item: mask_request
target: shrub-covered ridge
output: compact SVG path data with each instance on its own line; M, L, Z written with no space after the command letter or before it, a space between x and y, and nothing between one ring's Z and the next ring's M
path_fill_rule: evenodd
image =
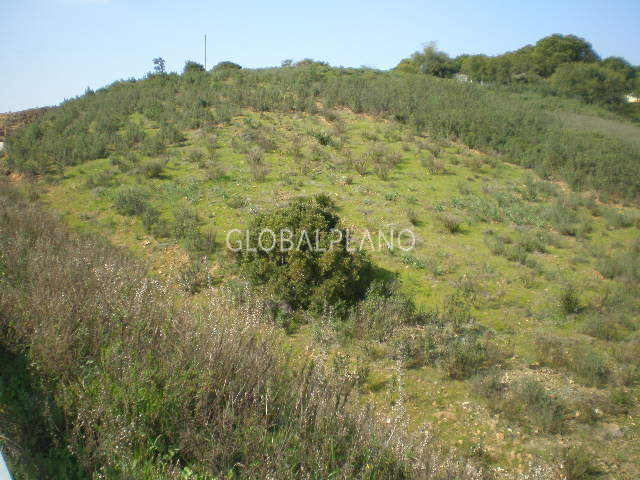
M577 189L593 189L622 198L635 199L640 192L640 153L633 143L598 133L567 130L559 120L516 96L453 81L417 75L331 68L326 66L313 65L259 70L218 70L211 72L188 72L181 76L173 74L158 74L139 81L123 81L67 102L47 114L43 119L12 135L8 140L9 166L20 171L38 173L57 171L62 167L105 156L158 155L170 144L180 141L180 131L227 122L245 106L259 111L316 112L320 103L327 108L342 106L354 111L387 116L411 125L417 132L458 140L472 148L500 153L518 164L535 168L542 176L564 179ZM138 112L160 125L160 129L149 134L129 117Z

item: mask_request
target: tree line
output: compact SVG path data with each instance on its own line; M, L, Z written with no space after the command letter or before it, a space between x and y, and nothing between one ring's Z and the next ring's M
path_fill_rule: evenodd
M612 107L623 105L627 94L640 96L640 67L631 65L625 58L613 56L602 59L587 40L574 35L554 34L541 39L533 45L527 45L515 51L496 56L463 54L453 58L446 53L437 49L435 43L428 44L423 49L400 61L395 70L400 72L420 73L449 79L456 74L462 74L472 81L500 85L528 87L554 94L578 98L587 103L600 104Z

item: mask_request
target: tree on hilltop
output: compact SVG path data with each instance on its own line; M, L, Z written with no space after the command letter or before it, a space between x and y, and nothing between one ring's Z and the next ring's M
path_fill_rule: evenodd
M163 74L166 73L165 66L166 65L165 61L162 57L158 57L153 59L154 68L154 72L159 74Z
M206 71L203 65L194 61L189 60L185 62L185 67L184 65L183 73L202 72Z

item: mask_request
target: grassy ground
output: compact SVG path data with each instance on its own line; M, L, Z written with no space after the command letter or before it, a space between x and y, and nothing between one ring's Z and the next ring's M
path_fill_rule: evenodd
M640 474L640 427L637 422L639 388L633 358L638 346L638 297L633 285L639 272L626 269L638 260L639 210L600 203L594 196L574 194L563 185L542 181L530 172L460 145L411 134L398 125L342 110L323 116L245 112L228 126L187 132L187 139L158 157L142 157L124 168L111 159L99 159L66 169L61 177L44 184L43 198L77 228L99 233L151 260L157 273L178 279L178 272L188 264L193 245L175 233L174 223L186 211L197 211L197 225L204 238L216 240L209 271L216 286L238 275L224 241L228 230L243 227L254 212L275 207L296 196L326 193L335 200L344 224L356 232L411 228L417 240L414 251L370 251L374 263L401 281L401 290L426 311L444 310L447 299L461 289L472 293L471 313L499 353L491 367L454 379L441 364L404 353L412 339L424 334L420 327L401 328L382 341L344 337L331 321L310 319L290 332L293 346L333 358L337 368L353 369L361 374L360 397L383 412L406 416L408 429L420 429L426 424L437 435L503 473L523 472L536 456L551 461L565 454L578 464L584 456L565 447L583 448L591 458L588 469L611 478L637 478ZM124 185L143 190L160 215L149 229L138 216L118 213L117 202ZM258 144L267 152L258 169L247 161L248 151ZM132 117L150 133L158 126L142 116ZM547 417L555 404L560 405L558 419ZM216 135L217 147L212 155L206 147ZM567 354L558 360L554 347Z
M606 136L612 136L636 145L640 145L640 128L637 124L613 119L603 118L599 116L564 111L557 114L559 118L563 121L568 128L574 130L596 132Z

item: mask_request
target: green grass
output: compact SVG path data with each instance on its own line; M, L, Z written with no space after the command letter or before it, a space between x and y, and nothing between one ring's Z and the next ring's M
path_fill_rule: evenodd
M65 448L64 439L60 432L63 428L63 419L60 410L53 397L39 377L30 372L28 358L22 353L13 353L0 346L0 361L4 367L0 370L0 444L3 448L3 455L8 461L8 466L13 477L17 479L34 480L44 478L64 478L78 480L90 478L79 465L77 459Z
M603 118L599 116L562 111L556 114L567 127L572 130L592 132L596 132L608 136L614 137L633 144L640 148L640 125L619 119Z
M203 302L210 287L219 288L241 276L224 244L228 230L245 227L257 212L269 210L302 195L327 194L335 203L344 224L360 239L364 231L412 229L417 240L413 251L386 250L368 252L382 278L399 280L392 298L368 297L343 324L329 314L277 313L274 323L287 333L286 344L292 349L332 360L335 368L356 381L359 402L372 404L383 416L403 413L408 430L417 432L426 421L441 441L474 456L481 450L483 462L514 472L526 467L531 456L552 464L549 445L596 442L612 422L628 433L599 443L596 457L611 473L623 467L631 479L640 472L639 432L631 418L638 410L638 378L633 358L638 326L638 208L609 205L505 161L505 157L472 151L463 144L443 139L443 132L418 129L408 123L357 113L357 103L341 99L353 108L324 109L315 104L297 112L260 111L270 92L260 89L242 100L257 108L241 109L221 104L190 117L191 98L182 98L175 127L144 106L145 113L126 114L126 127L119 130L124 142L112 151L100 148L37 185L44 201L75 229L104 237L148 261L155 275L184 292L191 301ZM474 375L486 375L495 369L508 378L500 404L476 390ZM580 126L632 142L632 134L604 131L615 126L610 119ZM567 394L593 399L594 405L565 403ZM467 132L463 139L475 147L487 145ZM508 409L510 397L531 409ZM163 131L166 150L151 140ZM416 311L408 311L403 298L415 303ZM526 375L536 375L536 384L519 379ZM351 86L346 82L338 93L346 96ZM582 468L582 459L575 457L575 472ZM552 338L540 346L535 338ZM624 405L627 415L611 404Z
M466 480L477 468L461 456L443 458L441 445L425 437L425 444L398 430L400 419L382 421L350 400L350 392L365 376L358 371L355 384L350 366L340 355L320 363L291 348L282 330L274 326L273 312L256 291L238 282L229 282L219 291L200 298L188 296L147 271L148 266L96 235L79 235L4 181L0 185L0 253L0 341L3 370L0 374L0 422L2 447L7 443L17 478L83 478L82 471L94 478L168 479L173 478L330 478L346 474L349 478L441 478L445 474ZM431 466L426 477L420 465Z
M612 207L574 195L522 168L503 162L495 156L471 152L461 145L417 137L407 126L340 110L331 117L340 120L340 141L329 141L326 133L335 127L321 116L245 111L225 126L212 129L217 142L215 161L225 174L211 176L203 157L210 134L188 129L185 142L169 147L161 175L146 175L143 170L124 170L109 159L92 160L66 169L47 190L43 198L75 227L102 235L150 260L159 274L170 279L179 270L181 286L190 294L238 275L223 244L227 230L245 227L250 216L301 195L326 194L335 202L345 226L356 232L411 228L416 238L415 249L407 253L385 250L368 252L385 276L399 278L399 292L412 300L421 312L445 311L451 294L468 291L470 323L463 322L465 335L477 340L459 341L447 322L409 324L390 306L383 307L387 313L365 329L376 338L365 340L345 331L331 319L281 319L292 346L345 356L347 364L370 371L360 401L373 403L380 412L392 414L400 398L411 430L428 421L443 440L464 449L480 442L489 448L489 462L512 471L525 464L529 455L540 456L539 442L579 442L590 439L582 424L569 415L558 428L553 418L526 418L519 412L506 412L493 419L493 405L475 394L470 377L490 366L517 373L528 372L541 360L532 340L542 331L581 342L587 332L597 356L576 354L573 360L543 361L553 371L538 381L554 397L572 381L578 390L596 387L612 392L623 376L624 362L615 356L617 346L637 329L637 303L612 302L611 288L624 285L633 273L627 266L601 276L602 251L615 258L633 255L633 242L640 233L637 221L620 221L603 212ZM627 446L632 436L609 439L599 450L601 458L617 455L615 462L633 471L640 469L638 450ZM214 230L217 248L207 253L212 264L207 275L199 264L189 263L187 254L202 254L184 235L196 231L202 236ZM148 229L135 203L127 200L118 212L118 191L146 191L145 202L157 211L158 232ZM598 326L584 327L587 318L605 318L613 312L627 318L620 336L599 333ZM386 155L399 155L383 176L374 172L379 140L385 138ZM632 428L629 419L601 406L594 429L611 422ZM539 405L530 415L546 415L545 397L515 387L513 395L527 395ZM269 146L256 161L247 161L247 152L256 145ZM425 167L424 154L435 151L441 165ZM638 385L632 381L626 388L637 409ZM252 168L254 164L265 165L266 173L257 178ZM635 218L639 210L629 207L621 209L625 217ZM367 157L366 169L352 160ZM627 294L637 300L637 289ZM143 119L150 129L155 122Z

